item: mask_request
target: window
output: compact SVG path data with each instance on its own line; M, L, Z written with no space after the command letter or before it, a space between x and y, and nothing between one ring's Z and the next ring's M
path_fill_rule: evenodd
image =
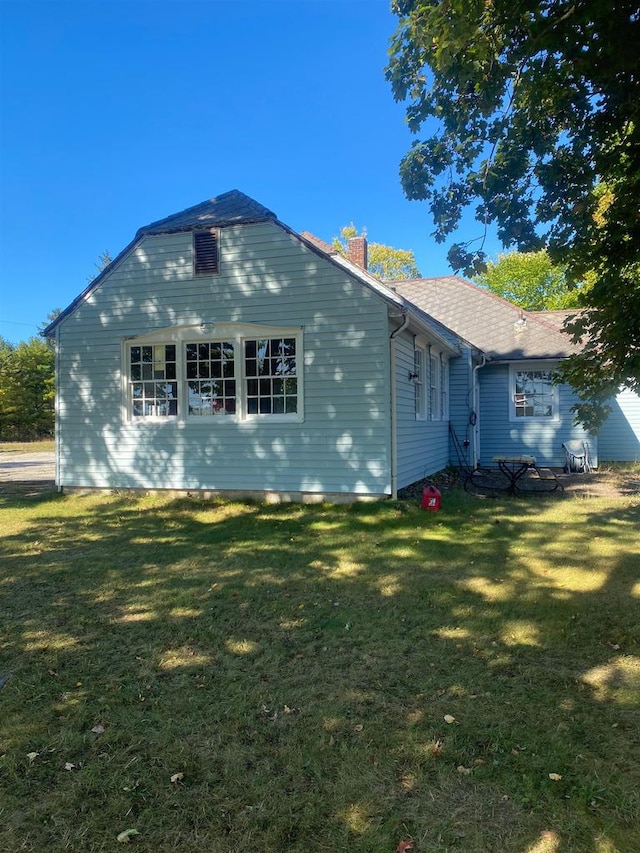
M202 327L186 327L164 330L162 334L172 342L147 342L147 336L132 341L126 345L127 378L126 387L127 417L132 420L177 418L182 422L238 421L264 417L288 420L300 420L302 415L301 378L298 360L301 352L302 334L300 329L288 329L252 324L228 323L206 329Z
M218 273L219 269L218 247L219 243L218 234L218 230L213 229L194 233L193 238L194 275L214 275Z
M297 368L296 361L296 339L292 337L266 339L244 340L247 415L268 414L295 414L298 410Z
M512 367L510 379L512 404L510 416L512 420L529 419L546 421L556 418L558 414L557 390L553 383L553 371L548 368L530 367L532 368Z
M213 342L193 342L185 344L185 360L187 385L188 415L193 416L232 415L236 413L236 392L234 343L230 341L217 341Z
M440 420L441 415L440 410L440 384L441 380L440 365L440 360L438 356L432 354L430 357L430 398L429 402L430 420Z
M426 351L423 345L416 343L414 345L414 368L411 378L414 384L414 393L415 415L416 419L423 419L425 416L425 398L424 375Z
M130 346L129 372L131 401L131 410L133 417L169 417L177 415L177 382L176 345L154 345Z
M440 359L440 416L442 420L448 420L448 361L441 356Z

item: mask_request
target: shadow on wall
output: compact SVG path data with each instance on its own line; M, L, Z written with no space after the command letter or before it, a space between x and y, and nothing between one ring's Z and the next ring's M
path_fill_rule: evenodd
M105 292L98 292L65 321L62 355L61 414L69 405L69 417L64 434L61 464L61 485L143 488L274 490L375 494L389 493L386 387L386 336L376 336L377 345L367 335L367 320L359 327L352 320L363 300L375 298L338 271L328 279L326 269L295 242L288 250L289 263L251 253L246 245L240 260L214 282L190 278L191 263L182 246L157 269L150 247L141 247L104 282ZM304 326L305 420L301 424L235 423L182 424L174 422L127 423L123 410L121 379L121 340L173 326L192 325L197 328L202 323L246 322ZM74 323L85 341L88 327L91 331L91 345L78 346L71 356L64 357L76 338ZM300 251L292 273L290 259L293 250ZM370 370L366 383L357 378L366 369ZM374 311L372 323L380 324L380 316Z

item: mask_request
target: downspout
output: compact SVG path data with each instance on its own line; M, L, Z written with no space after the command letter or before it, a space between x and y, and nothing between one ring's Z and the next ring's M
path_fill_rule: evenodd
M396 374L396 354L395 337L408 326L409 320L408 313L402 314L402 323L390 335L390 417L391 439L391 496L393 500L397 499L398 459L397 436L397 423L396 408L397 404L396 393L397 389Z
M472 410L475 415L476 421L473 425L473 438L472 467L474 471L478 465L478 444L477 437L479 433L479 405L480 397L479 392L478 371L487 364L487 358L483 353L481 362L473 367L472 396L474 409Z

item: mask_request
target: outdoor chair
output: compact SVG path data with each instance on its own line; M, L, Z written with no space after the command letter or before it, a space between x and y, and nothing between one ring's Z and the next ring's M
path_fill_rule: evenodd
M564 473L588 473L591 469L589 458L589 447L586 441L578 439L565 442L562 445L565 452L565 458Z

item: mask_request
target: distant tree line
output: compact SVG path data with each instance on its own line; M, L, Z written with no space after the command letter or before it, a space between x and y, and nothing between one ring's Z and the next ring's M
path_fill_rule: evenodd
M29 441L54 435L55 357L53 349L41 338L34 337L29 340L15 345L0 337L0 441Z

